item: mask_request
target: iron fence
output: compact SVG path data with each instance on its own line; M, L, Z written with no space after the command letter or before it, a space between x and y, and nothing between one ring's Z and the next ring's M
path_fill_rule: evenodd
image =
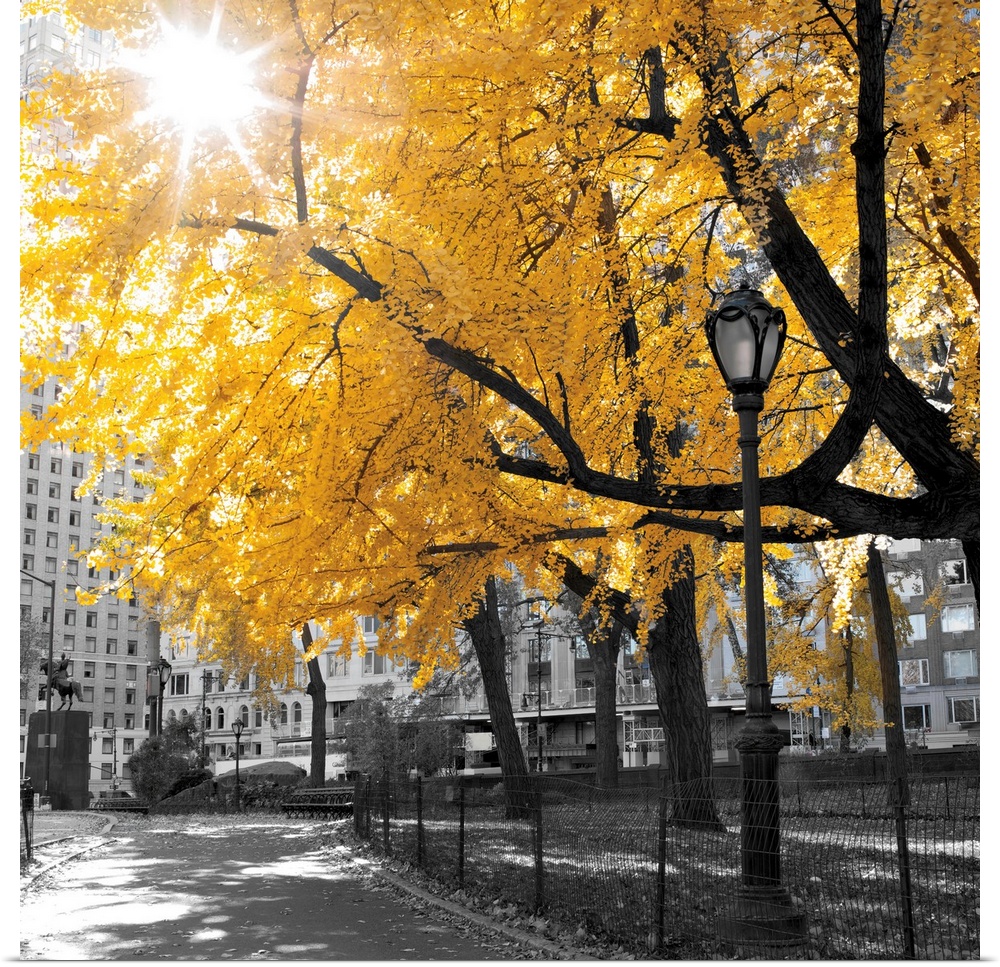
M907 804L886 781L780 781L781 871L794 910L805 917L807 931L785 950L744 946L727 928L741 895L741 806L744 788L738 779L716 779L693 786L604 790L559 777L534 774L524 789L465 787L458 779L388 782L360 777L355 793L355 829L375 849L417 865L439 881L586 928L637 953L671 954L686 959L813 957L824 959L967 959L979 957L979 775L919 776L910 783Z

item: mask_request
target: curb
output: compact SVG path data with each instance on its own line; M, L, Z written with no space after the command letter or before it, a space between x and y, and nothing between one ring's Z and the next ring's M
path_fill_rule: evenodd
M554 959L592 959L589 955L573 947L546 939L501 922L449 900L437 896L380 867L370 866L369 872L380 879L431 904L451 914L467 920L482 928L504 935L513 940L533 947L550 955Z

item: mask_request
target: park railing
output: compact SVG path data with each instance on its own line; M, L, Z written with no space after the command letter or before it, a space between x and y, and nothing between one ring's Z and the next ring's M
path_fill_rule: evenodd
M764 958L873 959L967 959L979 957L979 775L919 776L910 781L908 800L887 782L791 780L780 782L781 875L795 911L805 916L806 932L786 950L748 946L732 939L724 924L739 900L741 883L741 780L716 778L693 785L603 790L556 776L532 774L523 790L465 785L458 779L393 782L361 776L354 792L354 828L376 851L415 864L443 884L453 884L471 894L585 928L638 954L684 959Z

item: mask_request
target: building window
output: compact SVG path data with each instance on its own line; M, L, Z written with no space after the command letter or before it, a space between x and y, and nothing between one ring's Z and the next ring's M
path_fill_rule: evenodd
M28 468L36 471L40 469L40 458L38 453L29 453L28 458Z
M54 532L47 532L46 537L46 547L51 548L58 548L58 533Z
M349 675L348 659L342 656L336 655L331 655L329 660L328 673L330 677L345 677Z
M93 662L84 662L84 670L83 674L85 679L90 678L94 678L96 675L96 664Z
M66 561L66 571L69 576L78 576L78 568L79 562L75 559Z
M26 485L26 493L29 495L38 495L38 482L37 478L27 478Z
M109 630L116 630L118 627L118 613L109 613L107 617L107 626Z
M22 554L22 567L24 570L31 571L34 569L34 559L33 555L27 554Z
M137 681L137 665L126 665L126 681Z
M107 638L106 641L106 654L113 655L117 655L117 638Z
M111 705L115 704L116 698L116 693L115 688L112 687L104 689L104 703L107 705Z
M898 662L900 679L900 686L906 686L925 685L929 684L928 659L906 659Z
M48 574L53 574L57 573L57 559L50 557L46 557L44 565L44 572Z
M137 640L131 640L131 639L127 641L127 656L137 656Z
M974 630L975 626L974 621L973 608L971 604L964 605L948 606L941 609L941 628L943 632L958 632Z
M979 700L977 696L957 698L948 697L949 717L949 722L958 724L979 722L978 712Z
M35 531L32 529L25 529L24 532L23 543L27 546L33 546L35 543Z
M915 642L926 640L926 616L922 613L908 615L911 627L911 631L904 643L904 647L913 647Z
M101 776L102 780L110 780L113 778L112 767L112 763L101 763Z
M64 626L76 626L76 611L72 609L66 609L64 613Z
M187 673L173 675L170 679L170 695L186 695L190 693L189 684L189 677Z
M78 510L70 510L68 521L70 526L79 527L81 524L81 512Z
M64 651L71 651L75 650L75 635L67 634L63 638L63 642L62 647Z
M25 518L29 520L37 520L37 505L33 503L27 503L25 506Z
M254 727L260 730L263 726L263 713L261 709L254 709Z
M978 675L977 656L974 650L953 650L943 652L944 670L944 678L953 678L974 677Z
M133 688L126 688L125 699L126 705L136 705L136 690Z
M50 482L48 489L48 495L50 499L59 499L61 496L61 485L57 482Z
M87 636L85 639L85 651L89 653L96 653L96 636Z
M105 679L115 679L117 666L111 663L105 663Z
M245 727L249 727L250 712L248 707L244 704L240 709L240 720Z
M968 583L965 559L956 559L942 561L940 572L942 580L945 585L964 585Z
M47 511L47 523L58 524L59 522L59 507L49 507Z
M62 462L61 458L52 458L50 461L50 473L55 474L60 474L62 471Z
M83 688L83 692L84 696L83 701L86 703L93 703L94 699L94 687L85 685Z
M293 725L300 725L302 721L302 705L298 702L294 702L292 705L292 721Z
M281 725L288 725L288 706L283 702L280 707L279 717L279 721Z
M134 753L134 744L135 740L132 738L123 738L123 755L130 755Z
M22 578L20 588L21 594L30 597L33 591L34 584L30 579Z
M71 477L79 479L83 477L83 461L73 461L71 465Z
M216 728L220 730L225 729L225 712L223 706L218 706L216 713Z
M127 729L135 729L135 717L134 713L131 714L125 714L124 719L124 727ZM147 726L148 729L148 723Z
M362 619L363 632L366 634L375 634L381 625L380 621L377 617L371 616L367 616Z
M113 754L114 750L114 737L102 737L102 754Z

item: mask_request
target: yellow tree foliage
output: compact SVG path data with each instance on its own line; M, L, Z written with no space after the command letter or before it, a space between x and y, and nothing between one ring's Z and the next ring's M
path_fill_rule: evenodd
M217 616L238 616L247 633L230 657L272 659L307 618L350 640L354 614L384 615L383 647L423 664L422 679L453 659L452 632L491 575L511 562L534 574L560 553L600 566L609 581L652 603L684 544L708 568L741 533L736 423L701 327L719 292L748 280L789 312L790 338L761 423L765 540L780 544L872 533L962 539L978 582L978 15L975 6L943 0L882 7L872 0L842 5L799 0L493 4L354 2L139 4L65 0L47 5L70 21L113 32L133 56L103 71L53 75L22 100L22 366L28 384L54 377L63 391L41 420L22 417L23 446L56 439L110 468L143 454L147 499L106 501L114 533L87 549L90 565L120 572L227 655ZM170 35L214 39L252 73L242 117L218 117L219 78L196 77L196 111L157 99L211 59L202 52L163 72L159 45ZM243 90L226 84L223 107Z

